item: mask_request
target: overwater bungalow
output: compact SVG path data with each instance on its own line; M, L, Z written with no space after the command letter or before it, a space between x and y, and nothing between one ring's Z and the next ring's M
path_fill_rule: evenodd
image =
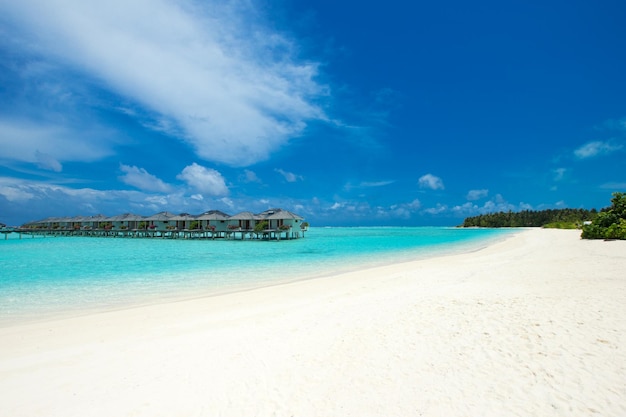
M91 228L92 229L104 229L107 225L107 221L108 217L101 214L97 214L88 218L87 220L89 224L87 226Z
M138 229L140 222L145 221L145 216L143 216L131 213L125 213L120 215L109 217L106 221L111 224L111 228L116 231L121 231Z
M234 231L249 232L253 231L256 224L257 220L260 220L260 217L255 216L252 212L244 211L230 217L228 221L228 229Z
M175 214L165 211L157 213L151 216L146 217L144 220L145 223L140 225L139 229L147 229L157 231L166 231L175 228L175 222L171 219L176 216Z
M182 214L175 215L169 219L169 223L173 223L168 227L172 230L181 230L198 229L197 224L196 216L186 213L180 213Z
M271 228L280 229L281 227L296 228L300 228L304 218L296 214L289 211L285 210L278 209L268 213L267 219L269 222L269 227Z
M301 216L283 209L270 209L258 214L246 211L231 216L218 210L210 210L196 216L188 213L175 214L165 211L147 217L129 213L109 217L99 214L94 216L52 217L22 225L17 230L22 233L60 236L132 237L193 238L230 238L239 239L252 238L275 239L291 239L303 237L307 227Z
M211 210L197 216L196 220L200 222L200 227L201 229L216 233L225 233L228 229L228 219L231 217L227 214L218 210Z
M267 230L274 233L283 234L288 238L296 238L307 229L303 222L304 218L296 214L286 210L278 209L271 209L257 215L267 222Z

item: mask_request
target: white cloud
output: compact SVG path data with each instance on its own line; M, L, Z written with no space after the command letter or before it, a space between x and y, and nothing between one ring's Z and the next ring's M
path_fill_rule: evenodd
M219 200L221 202L230 208L232 208L234 207L234 203L230 198L224 197Z
M361 182L357 185L353 185L353 184L349 182L343 187L347 191L351 191L352 189L373 188L381 187L389 185L395 182L394 180L384 180L380 181L365 181Z
M212 199L197 194L187 195L181 190L166 194L156 194L133 190L121 190L111 189L99 190L88 188L73 188L36 181L23 180L0 176L0 213L2 222L15 225L52 216L67 216L99 214L114 215L129 212L146 215L150 215L160 211L167 210L175 213L184 212L198 214L210 209L217 209L232 213L234 207L254 211L261 211L267 207L258 210L248 197L235 201L225 197ZM279 201L276 206L286 208L291 206L283 201Z
M170 203L169 202L168 198L165 196L159 195L161 196L146 196L145 201L155 205L162 206L166 206Z
M120 164L120 169L126 174L118 178L125 183L144 191L167 192L171 192L172 187L153 175L149 173L143 168L139 168L135 166L131 166Z
M14 186L0 185L0 195L2 196L10 202L25 202L35 197L35 194L26 190L19 186Z
M100 159L111 154L109 141L103 139L111 133L96 129L85 129L80 136L68 128L42 122L38 123L29 121L13 120L0 120L0 145L2 149L0 159L11 159L23 162L36 164L41 168L59 172L63 169L60 161L82 161L87 162Z
M515 205L508 202L505 199L501 194L496 194L492 200L486 202L481 209L484 213L498 212L503 211L503 212L512 211L516 211L519 209Z
M216 170L198 165L197 163L194 163L186 167L183 170L177 177L179 179L186 182L189 186L203 194L214 196L222 196L227 195L229 191L221 174Z
M614 190L615 191L622 190L626 190L626 182L610 182L608 183L603 184L599 187L602 189Z
M487 201L481 206L471 202L467 202L461 205L454 206L449 210L457 216L474 216L474 215L500 212L506 212L511 211L516 212L524 210L533 210L532 206L526 203L521 202L517 205L507 202L502 195L498 194L488 201Z
M145 194L135 191L106 190L97 190L89 188L82 188L76 189L42 182L14 179L15 178L0 177L0 194L11 203L5 206L0 198L0 211L4 214L11 212L14 217L34 216L33 220L37 217L41 218L53 215L75 215L78 209L89 209L89 207L98 207L103 208L119 204L141 201L145 198ZM96 214L94 213L82 213L86 214Z
M360 185L362 187L367 187L365 188L374 187L379 187L389 185L395 182L392 180L387 180L385 181L365 182L361 182Z
M574 151L575 156L580 159L584 159L602 155L610 154L611 153L622 149L623 145L613 143L609 141L592 141L582 146Z
M562 181L567 171L567 169L565 168L558 168L553 170L554 177L554 181Z
M145 124L178 137L192 145L200 157L233 165L242 166L264 159L291 138L302 133L309 120L327 120L316 100L328 96L328 88L317 81L319 63L297 59L298 48L294 41L281 33L271 31L262 21L262 14L251 1L208 2L151 0L92 2L76 0L32 0L25 2L0 2L0 14L12 24L11 39L7 44L20 45L20 52L99 82L103 86L153 115L153 122Z
M393 206L388 210L383 209L385 208L379 207L376 212L377 217L385 218L394 217L392 218L409 219L411 216L411 211L403 207L397 206Z
M476 204L469 202L463 203L465 204L454 206L451 210L456 214L454 215L463 216L470 216L474 214L479 212L479 208Z
M617 119L610 119L604 122L601 126L597 127L597 130L606 131L604 130L615 131L626 131L626 116L625 118Z
M447 211L448 209L447 205L443 205L439 203L434 207L432 207L424 210L424 212L430 214L435 215L443 213Z
M48 154L43 153L37 150L35 153L35 157L38 162L37 164L40 168L57 172L62 172L62 164L52 156Z
M419 209L421 207L421 203L418 199L414 199L411 203L405 204L404 206L411 211L415 211Z
M245 168L244 173L243 181L249 183L260 183L262 182L258 177L255 172L252 171Z
M444 189L444 185L442 179L429 173L419 178L418 183L421 188L428 188L434 190L440 189Z
M470 190L467 195L465 199L472 201L478 200L482 198L484 198L488 196L488 190L486 189L478 189L476 190Z
M300 180L300 181L304 179L302 176L289 172L285 171L281 169L275 169L275 171L283 176L287 182L296 182Z
M397 218L408 219L416 212L421 208L421 203L418 199L414 199L412 202L392 205L388 210L382 207L378 207L376 214L380 217L392 217Z

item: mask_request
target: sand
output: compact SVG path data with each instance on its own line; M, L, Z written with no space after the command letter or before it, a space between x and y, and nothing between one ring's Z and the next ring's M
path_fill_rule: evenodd
M626 416L626 242L580 241L578 231L528 229L477 252L434 258L226 295L0 328L0 416L169 416Z

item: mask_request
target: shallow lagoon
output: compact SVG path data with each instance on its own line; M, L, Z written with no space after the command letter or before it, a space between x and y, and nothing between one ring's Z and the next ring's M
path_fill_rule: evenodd
M19 321L47 319L62 315L82 314L86 311L98 311L233 291L293 280L305 279L368 267L444 254L478 249L492 240L506 236L512 230L439 228L431 227L405 228L380 227L336 228L311 228L303 239L274 241L244 240L190 240L69 237L37 237L9 235L11 239L0 241L0 261L3 269L0 278L0 325Z

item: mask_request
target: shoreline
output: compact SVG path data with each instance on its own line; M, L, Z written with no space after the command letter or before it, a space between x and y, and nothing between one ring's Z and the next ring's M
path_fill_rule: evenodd
M142 415L317 416L434 415L611 416L626 415L626 284L626 242L581 241L577 230L525 229L473 252L446 255L229 293L62 319L0 328L0 390L4 393L3 410L15 416Z
M378 268L386 266L477 251L497 242L504 240L524 229L519 228L508 230L504 233L475 240L447 243L383 253L376 253L368 257L361 255L353 255L345 259L338 265L336 259L321 269L295 272L291 270L286 277L273 277L265 272L266 277L252 281L247 280L203 287L196 286L189 288L184 285L188 278L192 282L200 281L196 276L203 276L202 272L185 272L177 278L178 287L168 288L168 292L132 293L123 293L126 299L100 300L83 304L25 306L23 310L15 310L3 317L0 314L0 328L32 323L47 322L76 317L184 301L225 295L285 284L322 278Z

